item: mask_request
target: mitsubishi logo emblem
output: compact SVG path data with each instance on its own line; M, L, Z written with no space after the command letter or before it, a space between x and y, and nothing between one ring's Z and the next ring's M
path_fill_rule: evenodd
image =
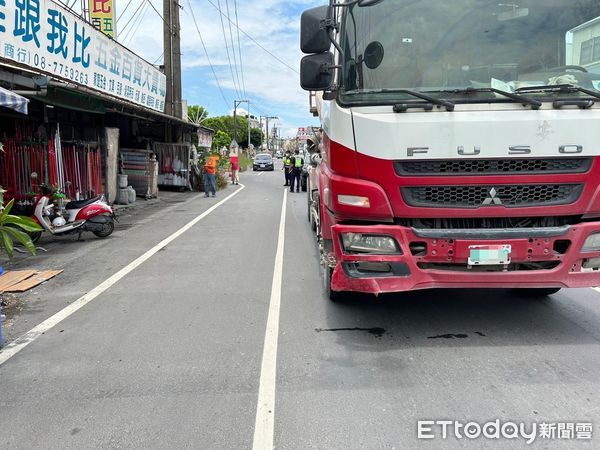
M502 205L502 201L498 196L497 198L498 193L495 188L491 188L489 192L489 197L485 199L483 203L482 204L483 206L494 205Z

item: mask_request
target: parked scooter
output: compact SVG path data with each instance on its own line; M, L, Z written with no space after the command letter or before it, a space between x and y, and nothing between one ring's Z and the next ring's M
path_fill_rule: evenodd
M45 185L40 185L41 193L36 199L33 218L44 230L54 235L78 233L80 238L83 231L89 231L102 238L107 237L114 231L115 216L110 206L106 203L103 195L85 200L71 201L65 205L64 194L53 194L52 189ZM37 242L41 235L42 231L30 234L32 241Z

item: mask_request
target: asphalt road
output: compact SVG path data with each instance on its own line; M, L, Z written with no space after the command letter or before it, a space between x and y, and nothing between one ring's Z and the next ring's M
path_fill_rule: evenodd
M85 294L232 193L240 191L83 306L0 365L0 448L183 448L218 449L251 448L257 437L256 419L259 397L274 395L274 408L265 412L274 424L273 447L286 449L473 448L526 448L525 439L442 439L440 429L434 428L435 440L417 440L417 420L493 421L534 423L587 422L600 427L600 293L590 289L567 291L543 300L527 300L510 291L430 291L373 298L353 296L341 304L330 303L322 293L317 251L306 218L306 194L287 194L283 242L278 242L284 196L281 171L241 174L245 189L231 186L214 200L192 195L186 201L143 216L109 240L86 242L63 276L42 287L35 298L40 307L20 317L13 329L27 330ZM600 448L597 429L592 440L538 438L531 448ZM278 284L276 253L282 249L281 297L271 293ZM276 356L274 380L270 381L268 355ZM264 353L266 341L278 345ZM277 324L275 337L265 330ZM280 304L279 314L273 313L274 300Z

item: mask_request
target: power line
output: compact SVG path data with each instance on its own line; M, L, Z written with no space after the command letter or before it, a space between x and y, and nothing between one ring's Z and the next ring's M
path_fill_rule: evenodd
M237 78L237 82L241 92L242 96L246 97L245 96L245 92L242 89L238 70L236 50L234 41L231 22L229 22L229 31L231 42L231 47L234 59L235 74ZM229 16L230 14L229 5L228 0L225 0L226 4L227 15Z
M223 14L221 10L220 0L217 0L219 6L217 8L220 14L220 18L222 27L223 35L226 48L226 51L229 64L232 77L232 80L238 97L242 97L237 86L235 76L233 72L233 66L232 66L228 43L226 35L225 28L223 20Z
M138 13L143 6L146 6L146 3L142 1L129 19L127 23L125 25L121 30L121 33L123 33L127 28L131 22L134 18L139 18ZM124 37L121 41L122 42L124 41Z
M131 1L129 1L124 9L118 17L117 20L117 25L118 23L128 9L131 4L133 4L133 2Z
M267 49L251 36L241 28L236 25L236 28L243 34L264 51L286 67L294 72L294 73L299 74L298 70L294 68L289 65L284 61L274 54ZM214 8L218 10L221 16L224 16L219 6L218 8L212 0L207 0ZM229 16L224 17L230 22L233 23Z
M152 0L146 0L150 5L152 8L158 15L167 26L172 34L173 34L173 31L171 25L165 20L163 16L155 7L151 1Z
M138 14L136 14L131 25L125 34L122 39L122 42L125 46L129 43L133 35L137 30L142 20L143 19L148 8L147 4L144 2L142 2L142 7Z
M155 65L162 59L164 55L164 50L159 57L153 62L153 65Z
M237 38L240 63L240 69L242 80L242 85L244 93L244 95L247 99L247 94L246 89L243 69L242 54L240 40L239 24L238 20L237 5L237 0L234 0L234 6L236 22Z
M127 45L129 44L137 32L144 19L146 14L149 9L147 3L143 3L144 7L132 25L127 34L122 41L125 46L125 42L127 39Z
M229 102L226 98L220 84L213 65L212 64L198 25L192 8L190 0L187 0L191 15L201 42L203 48L208 62L210 66L219 90L224 101L227 107L229 106Z

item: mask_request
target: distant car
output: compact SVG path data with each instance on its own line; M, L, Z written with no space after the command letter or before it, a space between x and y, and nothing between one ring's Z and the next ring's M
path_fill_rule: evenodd
M272 156L269 154L257 154L254 159L253 164L253 171L263 170L264 171L274 171L274 162Z
M281 150L277 150L275 154L275 158L281 159L283 156L283 154Z

